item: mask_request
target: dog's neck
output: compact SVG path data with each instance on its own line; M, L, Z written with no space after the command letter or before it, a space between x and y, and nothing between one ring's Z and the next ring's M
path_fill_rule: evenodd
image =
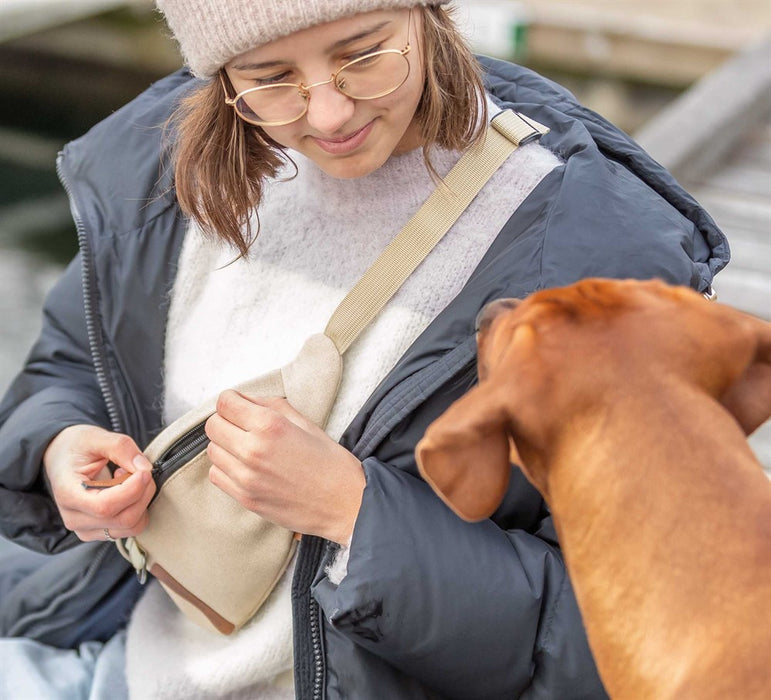
M533 471L533 479L547 498L584 617L592 649L601 668L616 665L619 659L629 659L628 669L646 670L650 677L631 677L627 668L603 676L612 697L662 698L661 672L666 671L673 697L730 697L730 690L715 695L717 688L680 689L674 668L658 669L662 649L691 649L678 657L714 667L716 655L730 639L719 642L703 633L698 623L718 616L733 620L732 625L756 624L746 617L746 601L736 606L730 579L710 588L694 578L690 563L697 557L701 566L725 571L727 562L738 577L753 571L756 554L751 550L706 549L695 554L692 543L715 541L741 523L748 528L750 543L767 529L768 480L757 466L738 424L726 424L724 409L707 397L702 397L697 419L693 413L694 397L690 387L683 387L679 395L668 394L667 405L636 414L646 425L642 431L619 410L616 421L612 409L597 422L596 429L607 432L600 441L589 431L570 431L577 439L566 441L539 462L545 467ZM669 623L666 613L674 605L687 625ZM685 678L699 677L692 667L676 670ZM667 584L650 573L667 567ZM703 464L724 465L716 471L702 472ZM745 495L743 500L729 498L733 489ZM757 503L747 502L746 494L757 494ZM704 520L705 504L709 504L710 519ZM737 433L727 440L726 429ZM673 597L672 577L677 581Z

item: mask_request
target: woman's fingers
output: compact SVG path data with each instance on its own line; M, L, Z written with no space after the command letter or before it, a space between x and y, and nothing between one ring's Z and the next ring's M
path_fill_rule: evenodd
M361 504L361 496L366 482L360 461L292 407L283 397L251 398L229 389L219 396L216 413L206 422L206 434L211 439L206 451L212 463L208 476L212 483L246 508L277 524L297 532L316 534L343 543L350 535Z
M263 411L254 403L238 392L231 390L226 390L219 395L216 406L216 414L238 428L245 431L261 430L263 426Z
M100 431L96 436L92 449L101 455L106 456L108 460L117 466L131 472L144 471L148 472L152 471L152 465L139 449L134 440L126 435Z
M219 413L215 413L207 419L205 426L205 431L208 438L212 441L219 444L224 445L239 443L245 440L248 436L249 431L234 423L232 418L228 418Z
M138 534L137 528L142 526L148 505L155 492L155 485L149 472L143 471L134 473L122 484L102 490L88 490L80 486L80 493L60 502L60 508L65 525L70 530L77 531L99 529L110 526L125 530L132 530L131 534Z
M213 466L210 470L209 478L212 483L246 507L252 508L256 504L255 496L265 491L274 485L272 476L269 470L262 470L252 462L246 462L215 442L211 442L207 447L207 454Z
M213 461L209 471L209 478L212 484L245 507L251 510L254 508L254 502L238 482L232 478L233 468L228 468L220 458L217 463ZM236 465L236 469L239 469L239 465Z
M291 435L295 435L298 428L304 433L326 439L325 432L293 408L284 397L248 397L232 390L227 390L220 395L217 404L217 412L208 419L205 430L209 439L245 463L257 463L263 460Z
M272 417L280 416L288 420L295 425L309 432L321 431L321 429L295 409L285 397L254 397L245 395L233 390L226 390L219 395L216 409L217 414L244 430L257 432L272 429Z
M64 429L50 444L44 456L44 462L51 489L65 525L69 529L88 539L105 539L104 528L114 528L121 533L137 534L147 523L146 509L156 489L151 474L152 466L132 439L125 435L111 432L97 426L79 425ZM93 479L110 479L109 462L117 466L116 475L128 477L118 485L107 488L84 488Z
M106 527L100 527L75 530L75 534L83 541L103 541L111 539L116 540L138 535L142 532L149 522L149 517L146 511L139 522L132 528L126 529L118 526Z

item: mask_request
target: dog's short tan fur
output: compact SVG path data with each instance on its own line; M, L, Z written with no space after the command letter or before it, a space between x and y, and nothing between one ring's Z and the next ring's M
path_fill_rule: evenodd
M693 291L653 282L586 280L570 287L537 293L521 303L508 300L492 304L481 314L479 340L479 384L431 425L417 451L421 473L454 510L471 521L491 515L505 492L512 458L550 504L591 647L604 683L613 699L766 699L771 697L771 485L746 442L746 435L771 416L771 325L719 304L710 303Z

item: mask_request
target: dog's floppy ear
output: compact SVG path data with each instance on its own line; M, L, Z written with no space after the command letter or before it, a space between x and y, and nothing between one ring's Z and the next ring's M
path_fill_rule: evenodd
M771 417L771 323L746 315L744 321L751 330L750 336L755 342L755 353L745 372L729 388L721 398L721 403L738 421L746 434L749 435Z
M484 384L474 388L450 406L444 414L430 425L424 437L416 446L416 457L421 475L452 510L465 520L476 521L489 517L496 509L505 495L510 475L509 440L506 429L507 413L499 390L492 384Z

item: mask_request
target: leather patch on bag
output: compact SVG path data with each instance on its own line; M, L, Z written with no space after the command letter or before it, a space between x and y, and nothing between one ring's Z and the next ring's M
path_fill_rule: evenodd
M224 618L189 591L183 586L158 564L154 564L150 569L150 573L176 594L198 609L220 633L227 635L231 634L235 629L235 625Z

